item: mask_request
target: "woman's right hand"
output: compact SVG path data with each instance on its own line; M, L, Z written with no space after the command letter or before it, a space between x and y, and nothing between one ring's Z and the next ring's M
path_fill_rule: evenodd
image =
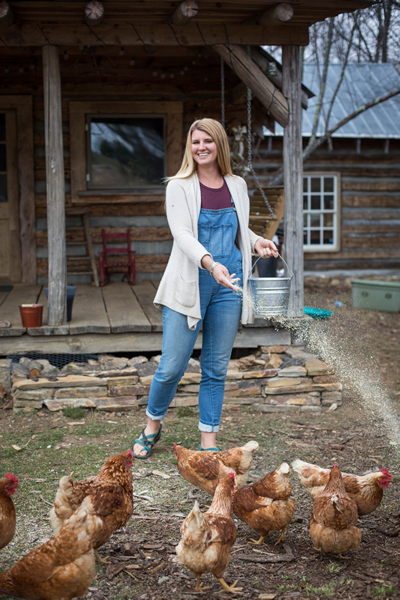
M235 272L231 276L228 270L225 266L219 263L215 266L213 270L212 275L217 282L221 285L236 292L240 289L236 284L239 280L239 278L235 278Z

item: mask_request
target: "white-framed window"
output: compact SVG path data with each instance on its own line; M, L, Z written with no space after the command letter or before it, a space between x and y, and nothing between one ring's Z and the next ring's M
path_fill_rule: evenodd
M339 246L340 234L339 230L340 222L340 178L339 174L325 173L308 173L303 175L303 228L304 236L303 249L310 252L321 251L339 251Z

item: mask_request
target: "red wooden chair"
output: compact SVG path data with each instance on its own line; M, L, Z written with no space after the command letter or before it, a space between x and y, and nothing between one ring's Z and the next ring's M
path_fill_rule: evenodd
M135 268L135 252L131 250L131 246L130 233L129 229L123 233L107 233L103 228L102 233L102 238L103 250L100 254L100 264L101 286L105 286L109 281L110 273L126 273L127 275L128 282L133 285L135 284L136 269ZM107 246L107 240L112 239L126 242L126 246L122 247L111 247ZM120 261L113 259L109 260L112 255L124 255L128 258L126 260Z

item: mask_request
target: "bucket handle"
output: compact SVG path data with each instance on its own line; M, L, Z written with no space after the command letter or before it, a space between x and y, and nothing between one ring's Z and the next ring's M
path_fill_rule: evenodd
M278 252L278 256L281 258L287 269L289 275L289 279L292 279L293 277L293 272L291 271L283 257ZM259 259L264 257L259 256L253 265L251 269L250 275L253 270Z

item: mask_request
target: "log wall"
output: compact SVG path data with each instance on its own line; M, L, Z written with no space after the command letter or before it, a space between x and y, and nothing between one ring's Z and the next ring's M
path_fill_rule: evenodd
M85 100L170 100L183 102L184 131L195 118L206 116L221 119L220 79L220 57L205 47L153 48L124 48L107 45L106 52L102 47L83 48L60 47L60 58L66 209L75 207L71 201L69 107L70 101ZM332 152L325 146L320 148L303 167L305 171L340 172L342 189L341 239L340 252L305 253L305 270L376 268L399 268L400 261L400 140L390 140L389 149L383 140L362 140L359 149L356 140L334 139ZM33 96L35 200L36 216L36 260L39 282L45 282L47 277L47 229L44 109L41 48L31 47L29 53L22 49L0 49L0 67L3 71L1 94ZM95 254L101 250L101 228L120 230L130 226L133 246L136 251L138 278L160 279L166 264L172 244L162 202L122 203L105 202L103 197L99 203L79 204L79 208L88 208ZM260 145L258 137L254 149L254 163L262 183L267 185L282 162L282 138L272 138L272 147L267 137ZM241 81L228 66L225 71L226 105L226 122L230 126L247 124L246 95L237 93ZM83 244L83 229L79 218L67 217L67 243L68 271L90 272L90 260L84 258L86 250ZM262 132L262 126L271 125L271 118L258 100L253 99L253 130ZM74 281L89 281L90 276L83 275ZM254 182L248 177L249 188L254 188Z
M388 146L387 140L377 139L363 139L357 145L357 140L332 138L333 149L329 150L327 145L320 147L303 166L305 172L341 173L341 225L340 248L339 252L304 252L304 267L306 271L358 269L400 269L400 140L391 139ZM267 185L282 163L282 138L265 138L256 153L254 160L256 172L263 185ZM303 139L304 148L308 140Z
M71 200L71 175L69 118L71 101L105 100L109 102L145 100L154 101L183 100L184 133L194 120L205 116L221 119L220 78L220 59L218 55L202 48L157 48L148 53L142 48L107 47L108 57L102 48L82 49L76 48L60 48L60 57L65 185L65 209L77 208L90 210L89 222L96 257L101 249L101 229L121 231L129 227L131 231L132 246L136 253L137 279L160 279L165 268L172 245L172 238L167 224L162 197L159 202L121 203L99 197L99 203L73 204ZM33 98L34 159L36 224L36 254L38 283L47 283L48 263L47 235L46 177L43 86L40 48L34 48L29 56L19 53L11 57L0 54L0 64L7 64L7 76L4 80L3 93L31 94ZM83 274L67 278L69 283L90 281L90 262L84 243L84 232L80 218L66 216L67 270ZM227 97L226 120L228 124L237 125L246 122L246 97L234 104L230 100L230 92L241 82L231 69L225 69L225 85ZM255 105L261 118L267 120L266 112L257 100ZM262 123L258 121L258 128L262 130Z

